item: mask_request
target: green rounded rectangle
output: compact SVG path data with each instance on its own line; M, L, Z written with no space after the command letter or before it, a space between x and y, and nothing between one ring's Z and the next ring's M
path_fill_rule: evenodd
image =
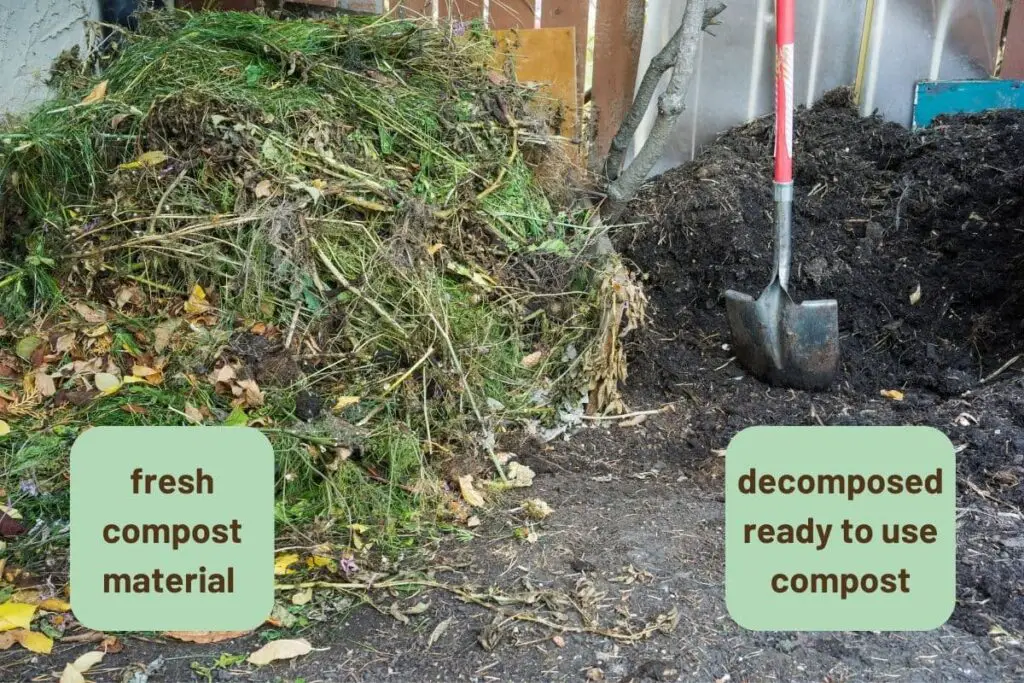
M955 500L956 478L954 447L943 433L931 427L761 427L751 427L736 435L727 448L725 469L726 601L729 613L738 624L750 630L832 631L904 631L937 629L947 621L955 605Z
M71 603L76 619L96 631L240 631L256 627L266 619L273 606L273 500L274 456L271 444L259 430L240 427L94 427L81 434L71 449Z

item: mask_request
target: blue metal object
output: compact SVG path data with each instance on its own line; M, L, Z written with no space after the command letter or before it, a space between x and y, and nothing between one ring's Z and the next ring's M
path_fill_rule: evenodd
M921 81L916 84L915 89L913 120L913 128L925 127L931 124L936 117L944 114L977 113L999 109L1024 109L1024 81L991 79L986 80L938 81Z

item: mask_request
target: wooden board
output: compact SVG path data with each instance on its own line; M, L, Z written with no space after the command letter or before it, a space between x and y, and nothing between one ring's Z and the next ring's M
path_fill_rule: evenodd
M575 27L577 73L578 107L582 105L583 90L585 86L589 7L589 2L582 0L544 0L542 7L541 25L546 28L569 27Z
M560 28L514 29L495 31L497 41L496 68L501 69L510 57L514 59L516 78L521 82L531 82L544 83L544 93L561 104L564 117L559 135L574 140L578 134L578 99L575 28L571 27Z
M601 0L598 4L595 31L595 49L593 69L592 104L596 110L597 128L588 162L592 169L600 168L606 158L611 142L632 102L644 26L645 0Z
M489 7L489 26L496 30L534 27L534 0L490 0Z
M474 19L478 19L483 17L483 0L434 0L438 3L439 13L439 18L443 20L447 19L467 21Z
M433 6L430 0L397 0L397 5L395 0L392 0L391 6L397 9L398 16L403 18L420 17L433 17Z

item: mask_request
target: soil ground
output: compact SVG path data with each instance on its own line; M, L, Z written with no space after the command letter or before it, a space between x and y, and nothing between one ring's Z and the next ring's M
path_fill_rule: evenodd
M731 357L722 294L729 286L757 295L771 273L771 121L758 121L728 134L694 163L655 180L637 205L638 231L621 236L619 247L647 277L653 324L632 340L628 401L637 410L674 406L634 427L599 422L565 442L542 445L527 439L507 445L539 474L529 494L547 501L556 512L540 526L536 544L513 540L509 515L496 511L470 543L445 542L434 560L438 581L532 599L532 606L510 606L505 614L531 614L583 624L636 633L676 610L678 623L631 644L588 633L555 633L534 623L498 617L496 610L466 603L445 589L402 599L403 605L429 599L431 607L408 624L366 607L313 623L302 635L321 651L253 673L245 669L215 671L214 680L306 680L698 681L1019 680L1024 676L1024 488L1024 361L1003 366L1023 350L1024 114L944 121L927 131L914 133L854 114L839 92L797 118L794 294L798 300L823 297L839 299L843 357L841 376L831 391L811 393L772 389L745 375ZM915 424L936 426L950 436L958 451L958 605L946 626L926 633L758 633L741 630L728 616L724 602L722 450L739 430L757 424ZM122 666L164 658L162 670L151 681L191 681L193 661L209 663L222 652L246 653L257 643L251 638L204 646L157 644L130 638L122 654L108 656L94 680L122 680ZM53 671L55 656L31 661L21 652L0 653L0 679L24 680ZM904 391L902 402L880 396L883 388ZM333 600L325 590L314 595L314 606ZM68 662L84 645L60 654Z

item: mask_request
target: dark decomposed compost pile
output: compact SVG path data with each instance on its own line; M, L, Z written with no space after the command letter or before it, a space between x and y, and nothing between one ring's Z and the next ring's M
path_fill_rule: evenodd
M812 394L771 388L747 376L731 356L723 293L730 287L757 297L770 278L772 219L772 120L767 117L725 133L692 163L654 179L634 206L634 220L644 226L619 236L620 249L644 272L655 324L638 337L628 386L635 404L677 399L689 407L681 451L697 470L713 474L721 467L717 454L740 429L753 424L932 425L947 433L957 449L961 514L958 556L958 608L952 620L970 630L984 633L995 624L1024 625L1024 569L1021 565L1024 457L1024 311L1024 113L1010 111L937 120L929 129L911 131L875 117L861 118L840 89L796 116L794 261L791 291L796 301L834 297L839 303L842 361L840 375L830 391Z

